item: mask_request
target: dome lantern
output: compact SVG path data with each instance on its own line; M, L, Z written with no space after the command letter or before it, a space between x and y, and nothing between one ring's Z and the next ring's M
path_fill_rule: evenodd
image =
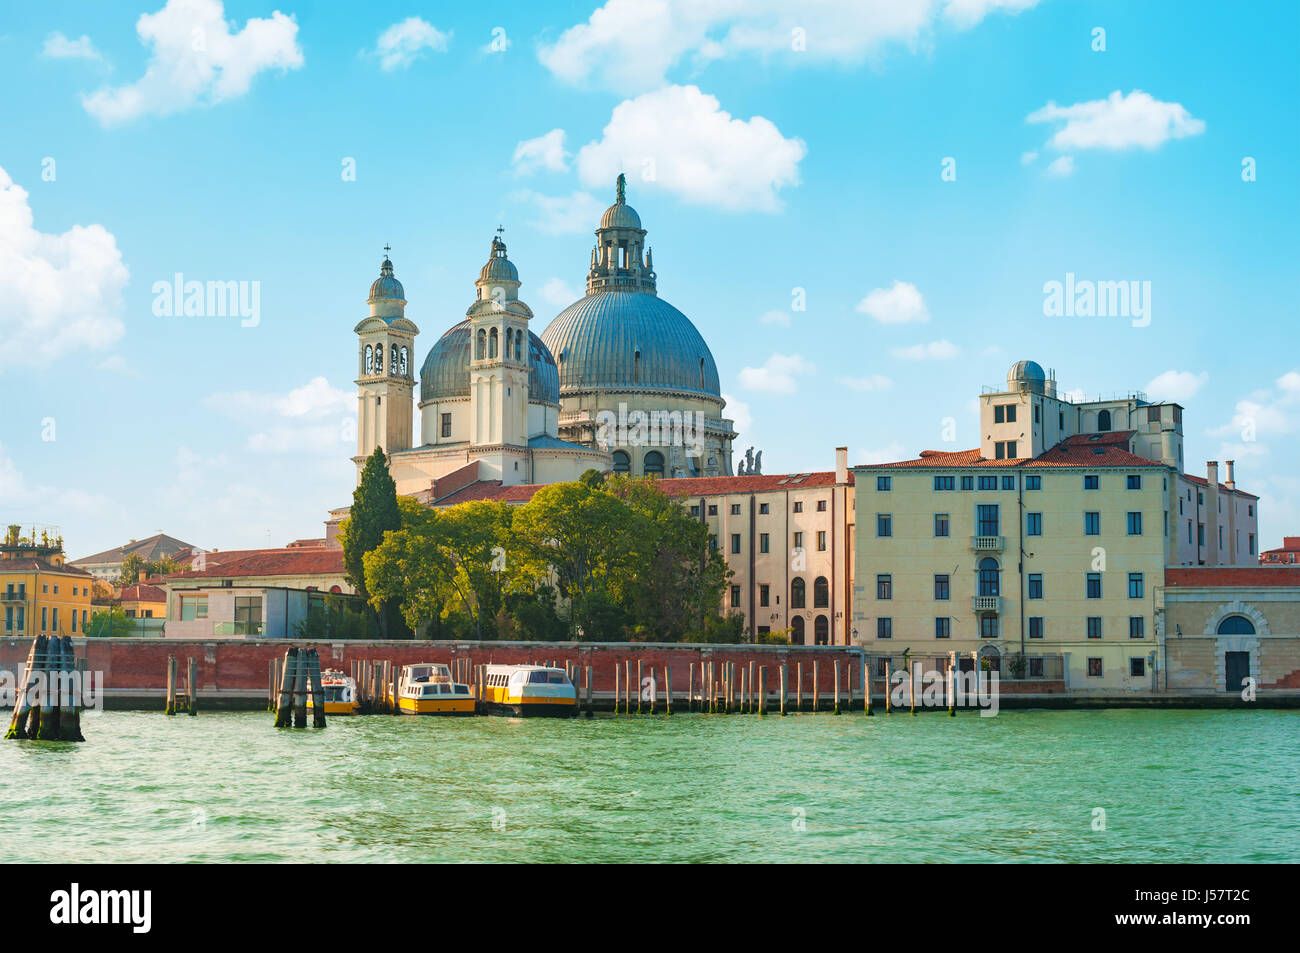
M405 300L403 284L395 277L393 264L387 253L391 250L390 246L385 246L385 256L380 269L380 275L371 285L367 301L369 305L371 316L385 318L400 317L404 315Z
M656 294L655 275L644 244L646 232L642 227L639 215L626 201L626 177L621 172L616 181L616 201L605 212L595 233L597 241L593 250L587 285L588 294L604 291L626 291Z

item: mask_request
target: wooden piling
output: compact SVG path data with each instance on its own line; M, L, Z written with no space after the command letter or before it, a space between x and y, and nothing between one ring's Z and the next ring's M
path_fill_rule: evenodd
M176 715L176 704L177 660L174 655L169 655L167 660L165 714L170 715Z
M32 641L20 680L16 684L16 692L13 711L8 729L5 735L6 740L26 737L27 725L31 709L31 691L36 679L36 659L40 643L44 636L37 636Z
M293 673L296 666L298 651L297 647L289 647L286 652L280 667L279 686L277 702L275 727L290 727L292 720L291 712Z
M642 664L642 660L638 657L637 664L637 682L636 689L637 709L636 707L637 714L641 714L643 710L642 702L645 689L645 684Z
M307 685L307 670L305 654L305 650L298 653L294 670L293 693L292 697L293 713L293 723L295 728L305 728L307 720L306 707Z
M195 657L189 657L187 664L187 713L192 716L196 715L197 707L197 666Z
M819 660L814 660L813 665L812 702L812 711L816 713L819 709L820 694L819 691Z
M767 687L766 666L758 666L759 677L758 712L759 716L766 716L768 707L767 700Z
M695 663L688 663L688 681L687 704L687 711L692 712L695 710L694 705L694 677Z
M593 666L585 666L585 706L586 712L589 716L592 712L593 700Z
M614 667L614 702L613 711L616 715L619 710L619 704L621 683L620 678L621 674L620 670L620 666L616 663Z
M310 680L309 684L312 700L313 722L315 728L326 728L325 695L318 651L315 648L308 650L308 676Z
M837 658L833 663L834 685L833 714L840 715L840 663Z
M787 714L788 668L787 664L781 664L779 677L780 681L779 709L780 715L784 716Z
M955 696L955 663L950 652L949 666L946 674L947 708L949 717L956 717Z
M885 704L885 713L888 715L892 714L892 659L886 659L885 666L885 679L886 683L884 696Z
M909 677L909 700L910 714L914 716L916 713L916 667L919 663L914 661L910 664Z
M798 662L796 668L796 676L797 680L796 687L796 711L802 712L802 691L803 687L802 670L802 662Z
M750 695L748 699L750 713L754 712L757 700L756 693L756 661L751 659L748 666L748 682L750 690Z
M864 712L866 716L873 716L873 706L871 690L871 678L870 674L871 662L869 658L864 657L862 661L861 672L861 678L864 698L863 702L864 708Z
M748 713L746 704L748 699L747 684L748 672L742 667L740 675L740 696L739 700L738 711L743 714Z
M87 676L87 663L85 658L76 659L72 650L70 637L66 637L68 644L68 653L72 661L73 680L71 684L70 706L62 715L60 725L61 740L80 742L85 740L80 728L80 714L84 707L85 680Z
M665 666L665 712L668 716L672 714L672 704L673 696L672 691L671 666Z

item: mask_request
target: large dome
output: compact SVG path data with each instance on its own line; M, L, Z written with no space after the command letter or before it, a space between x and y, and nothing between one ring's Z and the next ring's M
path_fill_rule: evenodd
M420 402L469 396L470 373L469 368L471 347L469 321L465 320L446 331L430 350L421 368ZM529 331L529 402L559 403L559 382L555 360L541 338Z
M713 356L700 333L686 316L656 295L642 292L604 291L587 295L561 312L546 329L541 338L559 365L559 391L566 393L598 389L616 391L653 390L689 391L720 398L719 378Z

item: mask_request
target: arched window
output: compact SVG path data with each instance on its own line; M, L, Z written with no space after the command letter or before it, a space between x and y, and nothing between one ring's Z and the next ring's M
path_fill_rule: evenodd
M408 375L408 349L405 345L400 348L400 374L404 377Z
M795 645L805 645L805 626L804 619L799 616L795 616L792 620L792 624L791 643Z
M390 376L396 376L398 372L399 362L399 356L397 344L390 344Z
M829 593L828 580L823 576L815 578L814 587L814 608L826 608L829 604Z
M1101 410L1098 415L1098 431L1110 431L1112 427L1111 413L1107 410Z
M1232 615L1223 619L1219 624L1216 631L1220 635L1252 635L1256 633L1255 625L1247 618L1240 615Z
M625 451L619 450L612 453L613 469L615 473L628 473L630 470L630 457Z
M489 333L488 354L488 358L497 358L499 347L498 340L498 329L492 328Z
M816 617L814 627L814 644L819 645L825 645L829 644L829 625L828 618L824 615L820 615Z
M791 608L798 609L805 608L806 602L806 589L804 580L800 577L795 577L791 583L790 604Z
M978 568L978 583L980 596L998 596L1000 592L1000 572L997 561L989 556L980 561Z
M514 332L513 328L507 328L505 335L505 343L504 356L508 359L512 356L513 346Z
M522 329L515 334L514 354L515 360L518 362L523 360L523 353L522 344L525 333Z
M373 352L374 350L372 345L366 345L365 350L365 373L368 375L373 373L374 369L374 357Z
M477 331L475 358L480 361L486 357L486 331L481 328Z
M643 470L646 475L657 475L662 476L664 471L664 458L661 452L655 451L651 451L645 454L643 465Z

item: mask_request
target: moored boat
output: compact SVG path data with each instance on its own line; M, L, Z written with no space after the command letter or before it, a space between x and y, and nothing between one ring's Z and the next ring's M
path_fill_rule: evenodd
M397 707L399 714L424 715L472 715L476 713L476 701L466 684L453 682L448 665L435 663L424 663L404 666L399 673Z
M573 716L577 710L577 695L575 687L563 669L537 665L486 665L483 692L483 708L485 713L521 716Z
M321 682L324 693L324 710L326 715L347 715L356 714L359 706L355 680L338 670L328 669L321 673ZM308 700L308 708L313 707L314 699L309 693Z

